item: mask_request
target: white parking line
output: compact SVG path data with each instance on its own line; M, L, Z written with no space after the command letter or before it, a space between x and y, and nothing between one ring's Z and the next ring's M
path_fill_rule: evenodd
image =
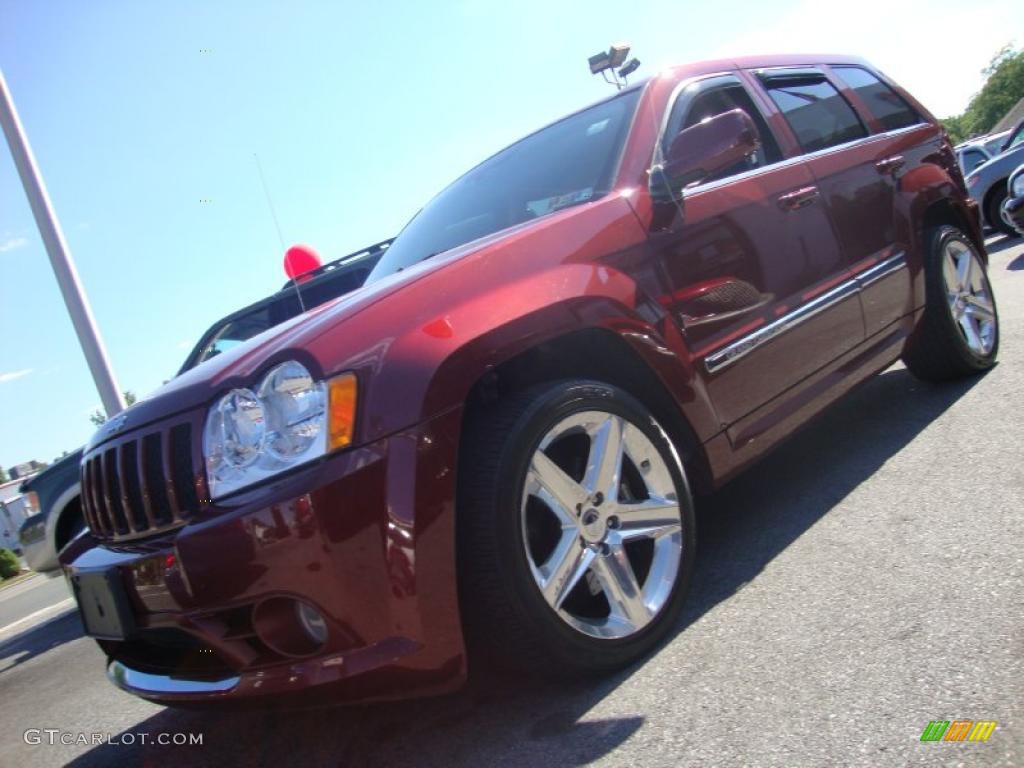
M0 628L0 643L4 642L11 637L36 625L57 617L74 609L75 599L70 597L59 602L37 611L25 617Z

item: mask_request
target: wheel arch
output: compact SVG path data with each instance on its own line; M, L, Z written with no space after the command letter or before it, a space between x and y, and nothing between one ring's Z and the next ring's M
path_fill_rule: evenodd
M680 455L691 484L698 493L708 492L712 486L712 475L702 443L689 419L657 372L648 365L632 344L615 331L600 327L587 327L562 333L517 353L480 375L470 387L463 416L463 431L469 420L486 413L488 407L500 399L542 382L570 378L593 379L622 388L649 408L668 434Z
M71 510L78 509L80 514L82 514L80 497L81 493L80 484L76 483L63 491L53 503L47 516L47 540L52 544L55 555L59 553L62 546L58 536L63 532L62 525L67 526L66 514Z
M984 242L976 226L972 224L970 216L965 208L956 204L947 197L931 202L922 213L922 239L930 229L944 225L953 226L965 233L973 242L987 263L987 254L984 247Z

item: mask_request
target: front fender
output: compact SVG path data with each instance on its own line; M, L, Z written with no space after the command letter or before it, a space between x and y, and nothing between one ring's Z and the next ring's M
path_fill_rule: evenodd
M488 371L528 349L573 331L598 328L617 333L655 372L680 405L698 436L705 439L717 429L678 327L652 297L662 290L657 271L648 260L647 235L623 196L612 193L594 203L560 212L485 244L431 272L316 339L314 353L328 373L354 369L360 381L359 441L369 443L462 405L474 384Z
M453 305L404 336L390 340L385 358L375 373L369 394L368 417L374 430L385 430L386 419L392 420L392 428L418 422L463 404L475 383L489 371L534 347L578 331L598 328L618 335L653 372L675 401L699 439L708 439L718 428L701 379L695 374L690 353L672 319L623 272L600 263L564 264L504 285L494 291Z

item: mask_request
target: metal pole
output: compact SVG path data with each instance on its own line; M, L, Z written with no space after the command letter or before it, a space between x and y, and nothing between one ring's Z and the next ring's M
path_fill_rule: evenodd
M125 405L92 314L86 295L82 289L76 269L20 121L1 69L0 71L0 121L16 167L70 316L107 415L111 417L124 409Z

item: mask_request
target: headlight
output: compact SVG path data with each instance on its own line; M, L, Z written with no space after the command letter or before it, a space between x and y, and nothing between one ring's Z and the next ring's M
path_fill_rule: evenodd
M1012 178L1010 184L1010 190L1011 196L1017 198L1024 197L1024 172L1017 172Z
M351 443L355 412L355 375L348 372L327 381L315 381L307 369L298 362L288 361L270 370L255 389L235 389L220 398L209 410L203 437L203 449L211 498L218 498L320 457L326 453Z

